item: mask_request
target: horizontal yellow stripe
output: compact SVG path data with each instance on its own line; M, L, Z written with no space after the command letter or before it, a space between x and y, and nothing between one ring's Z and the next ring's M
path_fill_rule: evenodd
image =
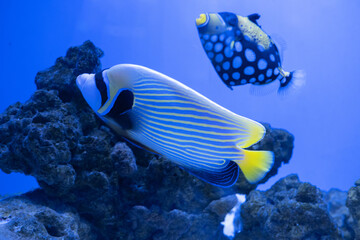
M169 113L160 112L147 109L146 109L139 106L138 107L146 111L160 115L166 115L182 117L188 117L198 119L207 120L222 123L229 125L234 125L243 128L243 126L216 118L207 117L199 116L191 114L187 114L173 113L169 112ZM150 105L139 103L137 101L137 104L145 106L157 108L161 109L161 107L158 107L154 105ZM181 110L185 110L183 109L190 110L190 109L183 108L185 109L179 108ZM172 109L167 107L163 109ZM195 111L197 111L196 108ZM199 112L201 112L200 110Z
M247 128L243 125L239 125L238 121L235 120L231 117L226 114L219 114L214 111L213 110L210 106L206 105L200 104L194 101L194 99L190 98L189 97L177 94L155 94L151 93L147 94L137 93L139 94L136 94L135 101L137 97L138 99L137 95L143 96L171 96L183 98L189 100L195 105L202 107L206 109L212 114L220 117L229 121L230 121L230 125L231 124L238 126L243 129L245 129ZM172 101L176 102L177 101L183 101L181 100L165 100L167 99L162 100L152 99L151 98L147 101L159 102L157 101L164 101L164 102L168 101L168 102ZM139 100L144 100L144 98L139 98ZM242 120L245 121L247 120Z
M231 127L225 127L217 125L207 124L198 123L189 121L178 120L170 118L163 118L150 115L146 113L141 112L140 114L146 116L146 117L155 119L163 121L174 122L189 125L193 125L202 127L219 129L228 130L235 130L239 131L239 128ZM137 107L144 110L142 111L147 111L149 110L139 107Z
M168 87L167 85L160 83L144 83L142 84L135 84L134 87L135 89L139 88L143 88L145 86L161 86Z
M160 145L160 148L162 148L162 150L158 152L165 151L167 151L172 153L172 154L181 156L186 159L190 160L191 159L196 162L209 163L213 164L214 165L222 166L227 161L222 158L215 156L215 158L206 158L202 155L192 154L188 154L186 155L181 152L185 152L184 149L180 149L173 146L175 144L173 144L169 142L163 141L157 138L150 135L149 137L144 136L144 134L140 137L147 137L149 141L156 142L157 145ZM222 161L222 163L216 163L212 161ZM169 144L171 145L166 145L160 142L170 143ZM175 151L170 151L169 149L173 149ZM207 165L201 164L201 165L205 166L209 166ZM218 168L210 167L216 169ZM206 160L201 160L201 159L205 159ZM181 147L183 146L177 145ZM166 156L166 154L163 155Z
M195 138L210 141L222 143L227 142L235 144L233 145L238 145L236 144L239 140L243 139L247 139L245 138L240 138L224 140L223 139L213 138L204 137L196 135L186 134L163 129L159 128L147 123L150 120L144 120L143 125L162 132L167 133L174 135L186 137ZM192 130L195 132L197 132L196 128ZM203 144L201 143L199 142L199 144ZM216 146L218 145L213 145Z
M223 156L224 159L233 160L233 161L237 160L241 160L243 158L243 154L241 153L241 149L239 149L239 151L236 156ZM201 152L191 149L187 149L187 151L192 152L190 153L200 154L205 156L214 157L218 157L218 156L207 153Z
M205 106L201 104L197 103L193 101L176 100L162 100L152 99L140 98L138 97L135 99L148 102L161 103L174 103L189 104L197 106L208 109L210 110L208 106Z
M164 124L154 121L147 119L146 120L146 121L160 126L172 128L187 131L194 131L199 133L210 134L208 135L225 136L238 136L242 134L236 133L225 133L210 131L199 130L194 128L190 128L182 127L177 126L168 124ZM247 139L245 138L237 138L240 139Z
M191 143L199 144L205 146L221 149L233 149L237 151L233 152L228 152L209 150L211 149L205 148L197 147L193 145L185 145L185 147L191 147L199 150L216 153L223 154L233 154L240 150L234 145L226 146L219 146L210 144L206 144L199 142L191 140L186 140L178 139L170 137L164 135L159 133L155 133L155 132L147 128L145 128L145 131L152 133L154 138L160 139L155 136L158 136L164 139L166 139L178 142ZM180 147L184 146L182 145L180 145L173 142L167 142L170 144ZM164 141L165 143L165 140L161 140Z

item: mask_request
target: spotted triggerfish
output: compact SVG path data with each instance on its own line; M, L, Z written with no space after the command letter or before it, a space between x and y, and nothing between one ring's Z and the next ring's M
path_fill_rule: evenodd
M77 77L76 83L86 101L101 119L120 135L137 145L157 154L164 156L192 174L207 182L220 187L231 187L236 181L239 174L239 166L248 182L254 183L262 179L272 166L274 157L273 153L269 151L257 151L244 149L262 140L266 130L261 124L247 118L238 115L222 107L181 83L167 76L153 70L141 66L128 64L120 64L95 74L83 74Z
M222 12L218 13L210 13L200 14L200 17L195 20L202 45L216 71L225 84L231 89L233 86L249 84L261 86L265 86L275 80L279 80L280 84L278 92L283 94L287 91L303 84L304 74L301 70L291 72L287 72L283 70L279 53L278 48L269 35L264 32L257 22L260 17L257 13L244 17L228 12Z

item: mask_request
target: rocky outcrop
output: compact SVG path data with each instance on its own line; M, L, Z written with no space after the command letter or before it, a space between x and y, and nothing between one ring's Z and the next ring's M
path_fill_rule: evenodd
M347 198L346 205L349 209L350 214L354 220L353 224L353 228L355 233L355 239L360 239L360 179L355 182L355 186L351 188L348 192Z
M300 182L297 175L289 175L276 183L268 190L264 192L253 190L247 197L246 201L241 208L241 212L243 227L242 233L238 234L237 239L275 239L279 240L284 239L342 239L342 236L335 222L329 213L327 205L320 190L311 184Z
M30 194L1 201L3 209L12 212L12 205L21 204L22 208L11 214L12 218L4 217L2 228L14 224L39 227L41 236L46 236L46 230L49 236L55 232L61 232L60 236L85 236L89 239L209 239L222 235L220 224L226 214L232 207L226 196L236 193L248 193L257 187L253 184L249 184L242 175L232 188L223 189L212 186L194 177L167 160L127 144L100 121L83 99L75 84L76 75L86 72L98 72L101 68L99 58L104 54L88 40L82 46L70 48L65 57L58 58L54 66L37 74L35 82L38 89L27 102L12 104L0 117L0 167L5 173L19 172L36 177L41 187L42 200L34 202L37 195ZM279 167L290 160L293 147L293 136L284 130L272 128L266 123L266 138L251 148L270 150L275 153L275 164L262 182L275 175ZM47 227L46 219L56 219L70 222L57 230ZM65 210L58 213L57 206L48 203L53 199L62 204ZM22 214L27 216L28 222L17 220ZM12 228L6 228L10 235L19 233ZM41 218L37 212L44 212Z
M87 239L92 240L96 238L92 225L80 217L76 210L64 204L57 199L48 198L41 190L36 190L36 191L25 194L21 196L11 197L4 200L0 201L0 239L4 240L11 239L37 239L41 240L54 239L71 239L76 240Z

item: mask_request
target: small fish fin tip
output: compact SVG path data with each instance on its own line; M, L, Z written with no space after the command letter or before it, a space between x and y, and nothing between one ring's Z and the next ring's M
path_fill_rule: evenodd
M232 161L228 161L228 164L223 169L215 171L196 170L186 167L182 166L182 168L191 174L204 181L218 187L227 188L232 186L237 181L239 174L239 169L238 165L234 162Z
M305 71L301 70L295 70L297 71L290 72L288 76L284 78L280 79L280 86L278 90L278 94L282 96L285 96L295 92L304 85L305 85L306 80L306 76Z
M274 156L273 152L267 151L259 151L243 150L244 154L244 158L241 160L236 161L236 162L240 168L244 175L247 181L253 184L256 183L261 180L272 167L274 162Z

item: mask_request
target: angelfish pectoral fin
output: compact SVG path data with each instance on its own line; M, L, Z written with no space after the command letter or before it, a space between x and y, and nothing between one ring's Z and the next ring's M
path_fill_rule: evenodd
M235 161L240 168L244 175L247 180L251 183L255 183L261 180L265 175L271 168L274 162L274 156L273 152L269 151L261 151L247 150L243 150L243 154L244 154L243 158L239 160L235 160Z
M224 168L217 170L212 171L206 170L197 170L182 166L180 166L191 174L213 185L226 188L226 187L230 187L237 181L239 174L239 168L236 163L232 161L228 161L228 163Z

